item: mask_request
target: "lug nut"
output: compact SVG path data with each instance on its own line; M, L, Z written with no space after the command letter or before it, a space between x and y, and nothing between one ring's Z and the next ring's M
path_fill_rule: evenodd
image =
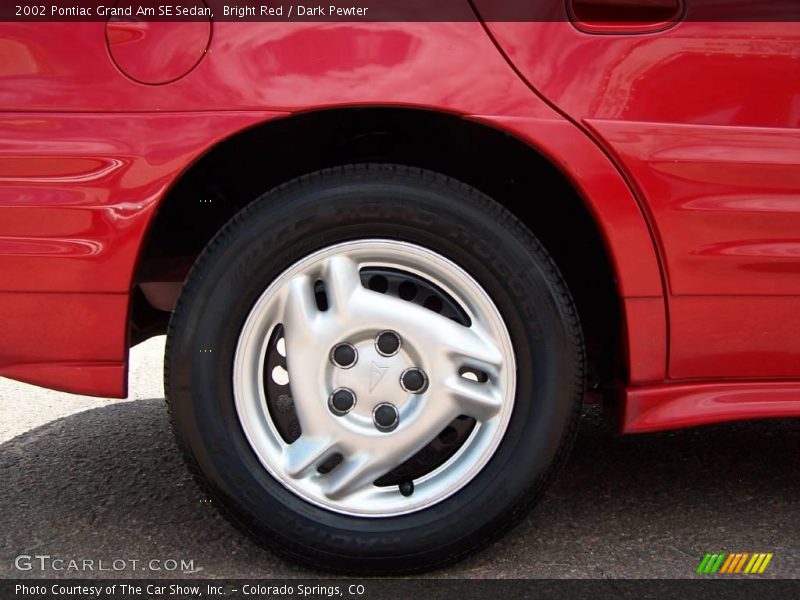
M341 368L348 369L355 365L358 355L357 351L354 346L348 343L341 343L334 347L331 352L330 357L333 364Z
M376 339L376 348L380 354L387 357L395 355L399 351L401 344L401 340L398 334L392 331L384 331L379 334Z
M422 393L427 387L428 381L424 372L420 369L413 367L408 369L407 369L401 374L400 383L402 388L409 393Z
M328 401L331 412L338 416L343 416L353 409L356 403L356 396L352 390L345 388L339 388L330 395Z
M382 431L389 431L395 429L399 421L399 415L395 406L387 403L377 405L373 412L373 419L377 428Z

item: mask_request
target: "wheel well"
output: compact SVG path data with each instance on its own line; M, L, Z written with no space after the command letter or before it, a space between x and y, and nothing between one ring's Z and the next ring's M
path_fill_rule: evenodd
M533 148L501 131L448 114L419 110L380 108L351 108L306 113L267 123L237 135L213 148L185 173L162 202L148 232L135 275L131 315L131 344L164 332L171 304L190 266L211 238L238 210L269 189L297 176L326 167L359 162L386 162L406 164L440 172L471 185L498 201L525 223L548 250L561 271L576 302L586 340L590 388L605 388L624 375L620 302L611 263L597 227L585 204L563 173Z

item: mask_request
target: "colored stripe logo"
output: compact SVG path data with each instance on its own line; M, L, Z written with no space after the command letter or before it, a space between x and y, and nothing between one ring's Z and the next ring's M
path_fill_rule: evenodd
M754 553L740 552L738 553L706 553L699 565L696 571L699 574L763 574L775 553Z

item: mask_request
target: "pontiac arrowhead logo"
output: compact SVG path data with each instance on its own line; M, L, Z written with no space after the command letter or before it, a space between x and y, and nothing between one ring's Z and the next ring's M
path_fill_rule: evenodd
M372 371L370 379L370 393L374 390L381 380L389 368L388 366L383 366L373 361L372 366Z

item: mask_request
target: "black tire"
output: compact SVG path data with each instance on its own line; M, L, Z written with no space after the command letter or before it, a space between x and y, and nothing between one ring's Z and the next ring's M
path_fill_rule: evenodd
M501 206L473 188L439 174L404 166L364 164L334 168L304 176L266 193L236 215L209 244L193 267L170 323L165 370L165 385L175 434L192 473L224 515L258 543L291 560L316 569L353 574L400 574L433 569L456 561L503 535L527 513L563 464L576 431L584 385L584 363L582 335L575 307L554 263L528 229ZM234 351L240 328L254 303L269 283L290 265L322 247L363 237L400 239L433 249L465 269L490 295L504 319L512 341L518 367L515 406L505 436L489 462L468 485L440 503L411 514L376 519L354 517L329 511L307 503L272 478L259 462L243 434L234 405L231 376Z

